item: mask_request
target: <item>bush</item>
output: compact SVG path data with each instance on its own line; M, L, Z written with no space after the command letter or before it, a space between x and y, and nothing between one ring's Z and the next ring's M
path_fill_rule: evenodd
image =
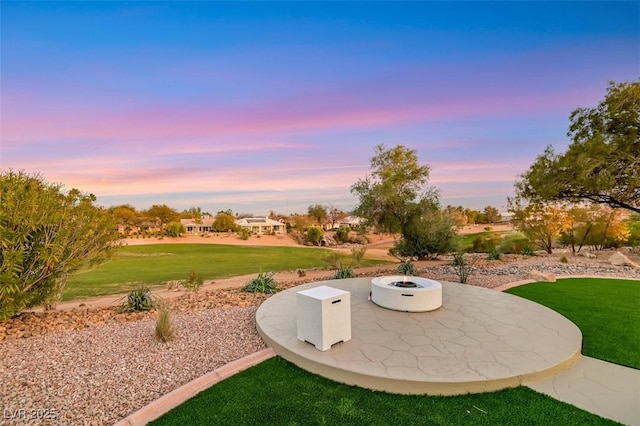
M203 278L196 273L195 271L191 271L188 275L186 279L182 281L182 285L187 291L198 292L204 282Z
M155 337L160 341L165 343L174 339L175 335L175 330L173 324L169 307L165 305L166 306L161 307L156 323L155 332Z
M307 240L315 245L320 245L320 243L324 235L324 234L323 230L317 227L313 226L308 229L306 234L306 238Z
M337 242L342 243L348 243L350 240L350 228L346 226L341 226L336 230L335 234L335 238Z
M260 272L257 277L253 279L248 282L243 286L241 290L245 292L258 293L273 294L277 292L277 281L273 278L274 272L264 273Z
M451 264L454 269L454 271L459 278L460 283L466 283L469 277L472 273L474 271L474 267L479 258L476 257L469 260L465 257L464 253L456 253Z
M336 271L332 277L329 279L339 279L356 278L356 275L353 269L349 266L340 266Z
M501 244L502 240L499 234L491 233L489 234L482 234L477 236L473 241L473 251L476 253L488 253L493 250Z
M109 212L95 205L96 197L92 194L85 194L76 189L65 192L61 184L48 184L40 176L10 171L0 171L0 321L10 318L24 309L55 303L60 297L66 284L67 277L82 267L95 266L109 259L110 255L117 246L120 236Z
M565 264L568 263L568 257L567 259L566 255L562 255L560 259L560 262Z
M525 235L518 232L513 232L506 235L500 245L500 249L502 253L513 254L519 254L528 249L532 251L532 243Z
M153 296L149 288L145 287L138 287L140 288L130 291L123 306L122 304L121 310L127 312L134 312L147 311L152 309L155 305L155 301Z
M521 254L525 256L535 256L535 253L532 247L526 247L522 249Z
M239 236L241 240L248 240L251 234L249 230L245 228L241 228L239 231Z
M412 262L408 261L405 261L401 262L397 269L397 272L404 275L408 275L415 276L419 275L418 271L414 264Z
M502 255L501 251L495 248L491 250L490 250L488 254L488 260L500 260L502 256Z

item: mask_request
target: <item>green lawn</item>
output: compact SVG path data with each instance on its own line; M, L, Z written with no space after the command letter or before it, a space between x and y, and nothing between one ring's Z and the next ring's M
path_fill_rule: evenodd
M397 395L340 384L302 370L281 358L275 357L223 381L204 391L150 424L157 425L380 425L611 425L616 423L591 414L565 403L558 401L525 387L521 387L489 393L447 397Z
M156 244L125 247L121 248L111 261L95 269L82 271L70 277L63 296L63 300L72 300L80 298L126 292L142 284L149 286L160 285L167 281L184 279L190 271L195 271L205 279L214 279L232 276L264 272L325 267L322 257L328 250L319 248L289 247L244 246L208 244ZM381 264L385 261L364 259L362 265Z
M506 290L509 293L535 301L558 312L576 324L583 333L583 354L592 357L622 365L640 369L640 281L597 278L579 278L577 279L561 279L554 283L540 282L525 285Z

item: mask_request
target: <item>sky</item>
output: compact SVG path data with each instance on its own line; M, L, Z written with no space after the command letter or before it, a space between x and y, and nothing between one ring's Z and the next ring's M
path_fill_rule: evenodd
M324 204L348 211L358 203L349 187L369 173L375 145L403 146L416 150L420 163L430 165L429 183L439 189L441 204L481 209L489 205L504 211L515 181L550 144L560 153L571 143L567 136L570 112L580 107L594 107L604 98L609 81L636 81L640 76L640 3L635 1L537 2L221 2L83 1L0 2L0 168L39 173L45 180L94 194L102 206L130 204L141 210L164 203L180 211L195 206L212 213L226 209L254 215L304 213L311 204Z

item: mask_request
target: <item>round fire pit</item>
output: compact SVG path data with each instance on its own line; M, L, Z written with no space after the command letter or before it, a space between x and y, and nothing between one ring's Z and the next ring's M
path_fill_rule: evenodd
M427 278L408 276L385 276L373 278L371 284L371 299L375 304L388 309L407 312L423 312L435 310L442 306L442 285L438 282Z

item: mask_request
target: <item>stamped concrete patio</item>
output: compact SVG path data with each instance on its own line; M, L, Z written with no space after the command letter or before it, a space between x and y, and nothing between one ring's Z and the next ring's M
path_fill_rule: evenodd
M505 293L461 284L443 282L443 303L441 309L423 313L405 313L382 308L369 301L370 279L352 279L315 282L284 291L265 301L257 312L258 331L266 342L279 355L305 369L336 381L372 389L405 394L433 394L450 395L491 391L549 377L568 368L579 360L582 341L581 331L566 318L543 306ZM351 292L351 315L352 339L333 346L323 353L310 344L297 339L296 307L296 292L321 285L331 286Z

